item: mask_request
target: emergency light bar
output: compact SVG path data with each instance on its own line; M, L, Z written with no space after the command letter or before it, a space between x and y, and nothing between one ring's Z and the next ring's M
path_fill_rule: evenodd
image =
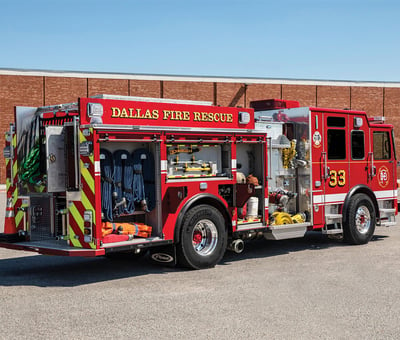
M369 122L374 123L381 123L381 124L385 122L385 117L381 116L373 116L375 117L370 117L368 118Z

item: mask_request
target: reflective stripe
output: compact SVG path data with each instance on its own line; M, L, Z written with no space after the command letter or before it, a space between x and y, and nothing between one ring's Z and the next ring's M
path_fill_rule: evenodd
M95 227L95 215L94 202L95 198L94 161L94 156L81 156L80 162L81 182L82 182L81 197L80 201L71 201L69 204L69 228L70 244L75 247L96 249L96 244L92 241L88 243L84 241L84 219L83 217L84 211L89 210L93 212L93 217L92 226ZM80 143L87 141L86 135L85 137L80 130ZM93 130L91 128L89 136L92 134ZM79 239L75 237L79 235Z
M5 216L7 218L14 217L14 210L12 209L10 210L6 209Z
M81 226L79 229L82 231L82 235L83 235L83 219L75 204L71 204L69 208L70 214L70 218L73 218L76 225ZM72 246L81 248L83 247L80 241L76 237L77 234L75 233L74 229L71 225L71 221L70 220L69 231L69 239Z
M92 192L94 195L95 189L95 183L94 179L91 175L88 169L84 167L83 161L81 159L81 174L82 176L85 180L89 188Z
M316 204L322 204L343 203L347 195L347 193L342 193L344 194L338 194L318 195L314 195L313 198L313 203ZM393 199L397 198L397 191L395 190L386 190L382 191L374 191L374 193L377 199Z
M69 241L72 246L81 248L82 247L78 239L75 238L75 234L72 228L69 228Z
M96 210L93 207L92 203L90 201L87 197L84 191L82 191L82 196L81 201L85 208L85 210L90 210L94 212Z
M397 198L397 190L386 190L382 191L376 191L374 192L377 198L380 199L386 198L387 199L393 199Z
M24 216L25 212L22 210L17 208L27 208L28 206L28 204L26 203L22 203L22 199L15 198L15 202L13 202L13 207L14 205L16 213L15 216L15 220L16 228L22 230L28 227L23 225ZM28 221L25 222L28 223Z

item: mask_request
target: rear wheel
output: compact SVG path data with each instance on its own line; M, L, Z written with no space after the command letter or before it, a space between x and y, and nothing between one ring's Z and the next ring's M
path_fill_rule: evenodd
M374 233L376 222L376 218L375 209L373 204L371 200L367 195L363 194L356 194L351 200L348 208L347 217L347 223L343 227L343 232L344 240L349 243L354 244L364 244L368 243L371 239Z
M227 245L227 233L224 219L220 212L214 207L207 205L199 205L189 210L183 220L179 241L177 248L178 261L183 266L195 269L200 269L214 267L222 258L225 252Z

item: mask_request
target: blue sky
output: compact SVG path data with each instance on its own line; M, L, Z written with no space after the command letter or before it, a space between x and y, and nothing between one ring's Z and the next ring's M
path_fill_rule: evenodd
M310 79L384 81L400 81L400 0L280 0L276 1L260 0L133 0L129 1L115 0L0 0L0 68L8 68L158 74Z

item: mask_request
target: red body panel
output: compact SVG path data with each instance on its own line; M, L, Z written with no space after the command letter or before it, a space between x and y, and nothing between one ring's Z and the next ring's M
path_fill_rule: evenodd
M90 124L91 118L86 115L88 103L98 103L102 104L104 112L102 118L103 124L110 124L132 126L184 127L232 129L254 129L254 119L252 113L253 109L241 109L230 107L226 107L195 105L166 103L142 102L114 100L91 98L80 98L81 124ZM250 115L250 121L246 124L239 124L239 112L248 112Z

